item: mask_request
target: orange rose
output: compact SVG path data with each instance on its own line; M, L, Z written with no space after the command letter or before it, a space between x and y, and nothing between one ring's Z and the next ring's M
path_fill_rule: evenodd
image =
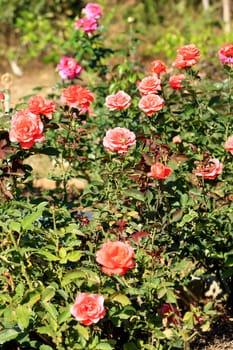
M71 313L75 318L77 320L81 323L85 325L90 325L94 323L97 323L100 319L104 317L106 313L106 311L104 307L104 297L98 294L94 294L80 293L82 294L77 295L74 305L71 306L70 311Z
M170 87L177 90L181 90L182 89L182 85L181 84L184 79L185 79L185 75L183 74L176 74L178 75L174 75L169 78L169 83Z
M161 90L161 83L160 79L155 76L148 76L150 77L146 77L140 81L137 85L138 88L141 94L142 95L155 94L159 91Z
M66 103L69 107L80 108L88 109L90 105L93 101L94 99L93 95L88 88L83 87L78 85L72 85L62 91L61 100L62 103Z
M116 128L108 130L106 133L106 135L103 140L103 144L107 151L122 153L124 153L128 151L129 147L130 147L136 144L136 137L134 133L126 128L124 128L116 127Z
M139 108L145 112L149 116L158 111L162 109L165 104L165 102L163 98L162 98L158 95L152 94L148 94L150 95L146 95L141 98L138 104Z
M103 266L101 271L109 275L116 274L124 275L127 271L129 269L134 267L134 251L132 247L127 243L122 242L118 241L112 242L113 241L108 241L104 243L101 249L97 251L96 256L96 261Z
M125 109L129 107L131 103L131 98L128 94L123 91L120 91L115 94L110 95L106 97L105 106L106 106L112 111L116 110L120 110Z
M151 67L149 71L151 73L157 74L159 76L162 72L166 72L167 70L166 66L163 61L159 60L155 60L150 63Z
M151 166L151 169L149 173L147 173L148 178L149 177L152 177L156 179L165 179L172 173L172 169L169 167L164 165L164 164L157 162Z
M44 126L39 116L32 113L27 109L16 112L12 117L11 122L11 126L9 134L10 141L15 142L20 142L21 148L25 149L29 149L33 146L35 142L42 142L44 139L43 132Z
M57 108L57 107L53 102L52 100L43 98L42 96L33 96L29 101L29 105L28 107L29 111L35 114L40 115L44 115L46 118L51 119L52 119L52 114Z
M230 152L232 155L233 153L233 135L229 137L228 138L225 143L224 148Z
M194 175L203 177L205 179L215 179L217 176L218 175L222 173L223 168L223 164L217 159L209 159L208 163L206 166L198 167L197 168Z

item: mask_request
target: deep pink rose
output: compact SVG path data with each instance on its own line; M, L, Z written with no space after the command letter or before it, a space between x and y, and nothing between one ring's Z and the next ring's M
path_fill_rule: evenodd
M139 108L143 111L148 115L150 116L151 115L154 113L159 111L164 107L165 103L164 99L162 98L158 95L152 94L148 94L150 95L146 95L141 98L138 104Z
M195 173L196 176L200 176L205 179L215 179L218 175L222 173L223 168L223 164L217 159L209 159L208 164L204 166L200 166L196 168Z
M75 29L80 29L84 32L88 34L89 34L96 30L98 26L98 24L95 18L89 18L85 17L80 19L75 22Z
M224 148L230 152L232 155L233 153L233 135L231 136L229 136L225 143Z
M163 318L167 318L167 326L171 323L175 324L179 324L180 320L179 322L180 313L177 307L170 304L163 304L162 307L161 311L162 315Z
M160 60L155 60L150 63L151 67L149 71L151 73L158 74L156 75L160 76L160 74L167 71L167 70L166 66L164 62Z
M129 107L131 103L131 98L128 94L123 91L120 91L115 94L110 95L106 97L105 104L105 106L109 108L112 111L116 110L120 110L125 109Z
M29 149L33 146L35 142L40 142L44 141L43 130L44 126L39 116L30 112L27 108L23 110L19 111L14 114L11 119L11 126L9 134L10 141L15 142L19 142L22 149Z
M35 114L40 115L44 115L46 118L51 119L52 119L52 113L56 111L58 107L54 104L52 100L44 98L45 97L39 96L34 96L29 100L29 104L28 107L29 111Z
M83 68L82 67L73 57L69 57L66 56L62 57L57 65L58 71L59 69L59 74L62 79L73 79L77 78L80 74Z
M124 275L127 271L129 269L134 267L134 251L132 247L127 243L119 241L111 242L113 241L108 241L104 243L101 249L97 251L96 256L96 261L102 265L102 272L109 275L116 274Z
M88 3L83 10L83 11L85 14L87 18L92 18L97 19L101 17L102 15L102 10L99 4L97 3Z
M89 325L97 323L97 322L105 316L106 312L105 308L104 307L104 298L102 295L96 294L81 293L76 296L75 303L71 306L70 311L77 321L80 321L80 323L88 326Z
M78 108L88 110L91 103L93 102L94 98L93 94L92 94L88 88L80 86L81 85L72 85L62 91L61 98L61 102L66 104L70 107Z
M148 178L149 177L152 177L156 179L165 179L172 173L172 169L170 167L166 166L163 164L159 162L156 162L156 163L152 165L149 173L147 173Z
M169 83L170 87L176 90L181 90L183 88L181 84L184 79L185 79L185 75L183 74L176 74L178 75L174 75L169 78Z
M108 151L120 153L124 153L128 151L129 147L130 147L136 144L136 137L134 133L126 128L116 127L116 128L108 130L106 133L106 135L103 140L103 144L106 150Z
M158 77L154 76L148 76L150 77L146 77L140 81L137 85L138 89L139 90L141 95L155 94L159 91L161 90L161 81Z
M227 64L233 64L233 44L227 44L229 43L225 44L220 48L219 52L219 59L222 63Z

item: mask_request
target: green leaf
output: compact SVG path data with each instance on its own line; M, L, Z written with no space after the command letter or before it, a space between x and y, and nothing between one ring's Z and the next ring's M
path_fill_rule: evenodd
M80 260L80 259L83 255L83 252L79 251L74 251L72 252L67 254L67 260L72 262L76 262Z
M29 324L30 316L31 313L27 305L19 305L16 310L16 317L18 325L21 330L23 330L27 328Z
M119 294L115 295L112 299L112 300L117 302L124 306L131 304L131 301L130 300L126 295L122 294Z
M36 211L27 216L22 220L21 225L24 230L26 230L34 228L34 222L39 219L42 215L43 211L45 207L46 205L47 207L47 202L41 202L35 209Z
M144 195L143 194L143 193L138 190L133 189L131 190L127 190L123 192L123 195L127 197L131 197L135 199L140 201L144 201L145 199Z
M51 261L58 261L59 259L58 257L54 255L47 251L42 250L38 250L37 253L38 254L42 255L45 259L46 257L46 260Z
M50 303L46 303L42 302L41 304L43 307L55 321L56 319L57 321L58 313L54 305Z
M13 231L20 232L21 226L19 222L16 222L14 221L9 223L9 228Z
M16 338L19 334L19 332L14 329L5 329L0 331L0 344L3 344L12 340Z
M53 298L55 294L55 288L51 286L48 287L42 292L41 297L41 301L46 303L47 302Z
M85 340L89 340L89 336L90 336L89 332L89 328L81 325L79 323L76 327L76 328L78 332Z
M61 324L65 322L69 319L71 315L70 311L70 307L67 308L59 314L58 319L58 323Z
M87 274L82 271L74 271L67 273L64 277L61 283L62 285L63 286L64 286L76 280L83 279L87 279Z
M113 350L113 347L108 343L100 343L94 348L97 350Z

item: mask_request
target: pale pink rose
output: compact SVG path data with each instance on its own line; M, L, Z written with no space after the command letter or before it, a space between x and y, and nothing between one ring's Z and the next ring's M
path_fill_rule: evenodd
M176 90L180 90L184 87L182 87L182 83L185 78L185 75L183 74L176 74L178 75L174 75L169 78L169 83L170 87Z
M106 150L111 152L124 153L128 151L129 147L130 147L136 144L136 137L134 133L126 128L116 127L116 128L108 130L106 133L106 135L103 140L103 144Z
M97 251L96 256L96 261L103 266L101 271L109 275L116 274L124 275L127 271L129 269L134 267L134 251L132 247L127 243L122 242L118 241L112 242L113 241L108 241L104 243L101 249Z
M150 77L146 77L143 79L138 83L137 82L137 87L140 92L141 95L155 94L159 91L161 90L161 81L158 77L154 76L148 76Z
M80 323L87 326L96 323L105 316L106 312L105 308L104 307L104 298L102 295L96 294L81 293L76 296L75 303L71 306L70 311L77 321L80 321Z
M179 135L175 135L177 136L174 136L172 140L173 144L178 144L182 143L182 140L180 136Z
M233 153L233 135L231 136L229 136L225 143L224 148L230 152L232 155Z
M195 173L196 176L200 176L205 179L215 179L218 175L222 173L223 169L223 164L217 159L212 159L214 158L210 159L209 158L208 164L203 166L200 166L196 168Z
M224 44L220 49L218 53L219 55L219 59L222 63L227 64L233 64L233 45L226 43L228 44Z
M129 107L131 103L131 98L128 94L123 91L120 91L115 94L110 95L106 97L105 104L105 106L109 108L112 111L116 110L120 110L125 109Z
M138 104L139 108L149 116L159 111L164 107L165 103L164 99L158 95L152 94L148 94L150 95L146 95L141 98Z
M59 74L62 79L73 79L77 78L80 74L83 68L78 62L76 62L75 58L66 56L65 56L63 57L62 57L57 65L57 69L59 70Z
M102 15L102 10L99 4L97 3L88 3L83 10L83 11L85 14L87 18L92 18L97 19L101 17Z
M56 106L52 100L44 98L45 97L39 96L33 96L29 101L28 107L29 111L35 114L39 115L43 115L47 118L50 119L52 119L52 114L56 111L58 107Z
M9 138L11 142L19 142L22 149L29 149L33 146L35 142L43 142L44 140L43 132L44 126L39 116L30 112L27 108L23 110L19 111L14 114L11 119L11 127L9 133Z
M80 19L75 22L75 29L80 29L84 32L88 34L90 34L98 28L98 24L96 20L93 18L89 18L85 17Z

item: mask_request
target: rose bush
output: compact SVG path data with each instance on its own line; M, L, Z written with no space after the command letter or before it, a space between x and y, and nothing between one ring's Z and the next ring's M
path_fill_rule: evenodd
M152 60L149 83L145 78L144 69L135 60L135 51L129 51L123 63L111 65L107 58L112 52L101 40L101 27L96 24L102 14L98 5L93 3L84 9L85 19L95 20L95 31L76 28L69 50L85 71L85 82L79 76L79 85L70 79L57 85L48 97L36 96L25 98L23 105L15 106L12 112L3 114L0 120L1 129L0 152L1 171L0 176L1 201L0 212L0 228L2 236L0 247L0 299L0 345L9 348L49 350L80 350L84 349L135 350L188 349L195 335L210 328L215 319L229 316L222 311L232 304L232 198L233 194L232 167L232 76L230 59L222 64L221 56L218 62L227 78L221 81L202 79L195 67L202 55L194 44L186 45L178 49L176 62L164 65L158 60ZM184 89L171 90L170 80L181 73L185 75ZM46 175L53 186L38 185L38 167L47 171ZM131 38L127 50L135 50L136 38ZM207 292L206 284L213 280L212 287ZM143 96L137 86L142 82Z

